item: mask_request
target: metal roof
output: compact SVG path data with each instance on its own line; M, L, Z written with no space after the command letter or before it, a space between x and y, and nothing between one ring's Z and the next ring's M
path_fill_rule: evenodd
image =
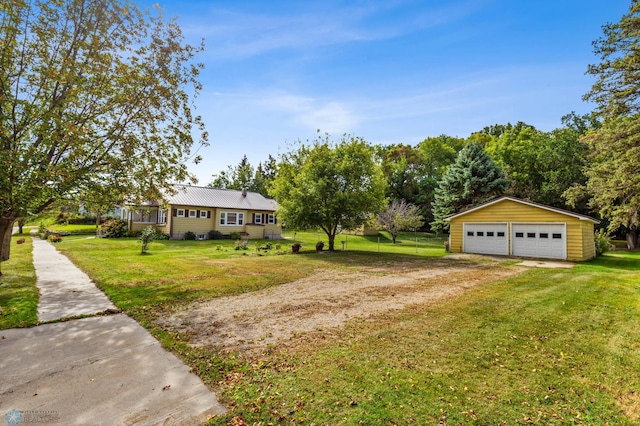
M503 196L476 206L465 211L460 212L444 218L445 222L466 214L505 200L511 200L511 201L535 207L569 216L577 218L580 220L584 220L592 222L599 225L600 221L589 216L542 204L520 199L515 197L507 196Z
M181 205L199 207L222 208L244 210L275 211L278 206L275 200L267 198L258 193L246 191L244 196L243 191L220 189L206 187L183 185L173 185L174 193L165 195L166 201L172 205Z

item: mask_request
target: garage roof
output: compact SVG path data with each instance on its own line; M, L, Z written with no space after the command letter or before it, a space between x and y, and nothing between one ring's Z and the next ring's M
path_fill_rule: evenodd
M503 196L479 205L468 210L449 216L443 220L449 221L453 219L500 202L507 200L546 210L555 212L582 220L590 221L596 224L600 223L600 221L589 216L549 206L542 204L524 200L515 197L507 196Z

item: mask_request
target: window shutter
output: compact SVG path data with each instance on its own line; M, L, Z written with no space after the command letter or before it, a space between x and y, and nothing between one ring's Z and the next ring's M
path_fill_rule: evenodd
M277 224L277 216L274 216L274 224Z
M200 218L200 210L196 210L196 217L199 218Z
M207 218L210 219L211 217L211 211L207 211Z
M263 212L262 217L262 224L267 224L267 214L264 214Z
M173 209L172 210L172 216L175 217L177 216L177 209L175 208Z
M185 217L187 217L188 219L189 215L189 210L187 209L185 209Z
M256 224L255 223L255 219L256 215L254 212L252 215L252 223Z

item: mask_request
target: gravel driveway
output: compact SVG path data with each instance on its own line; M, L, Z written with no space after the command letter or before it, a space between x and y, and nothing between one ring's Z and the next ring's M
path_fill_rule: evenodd
M417 304L431 304L461 295L468 289L519 274L526 269L518 266L507 266L491 260L481 263L452 259L438 259L420 265L396 263L374 267L363 267L356 270L319 270L313 275L293 282L258 291L196 303L159 321L162 327L188 334L194 346L206 346L213 350L249 352L260 351L279 342L288 341L305 332L342 326L350 320L356 318L365 318L376 314Z

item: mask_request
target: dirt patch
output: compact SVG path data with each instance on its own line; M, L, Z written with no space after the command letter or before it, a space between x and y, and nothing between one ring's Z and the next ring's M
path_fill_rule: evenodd
M179 312L159 320L161 326L184 333L190 337L191 344L224 351L260 351L281 341L287 341L300 334L317 330L344 326L352 318L364 318L383 312L418 304L428 304L459 295L470 288L521 273L525 268L501 265L496 262L480 264L448 261L440 263L435 262L427 268L403 267L397 264L354 271L321 270L309 277L267 289L235 296L223 297L191 305Z

